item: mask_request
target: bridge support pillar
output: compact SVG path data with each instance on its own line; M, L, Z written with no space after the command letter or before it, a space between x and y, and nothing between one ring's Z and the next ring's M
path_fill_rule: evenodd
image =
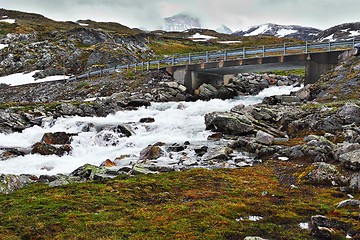
M306 64L305 85L314 83L318 81L322 75L326 73L332 68L338 64L339 60L339 55L344 52L342 51L337 51L333 52L328 52L316 53L308 54Z

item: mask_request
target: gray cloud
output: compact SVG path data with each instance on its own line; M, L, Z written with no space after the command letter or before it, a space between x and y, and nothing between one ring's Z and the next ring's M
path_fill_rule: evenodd
M360 1L356 0L345 0L341 1L335 0L247 0L243 1L237 0L184 0L180 1L176 0L64 0L60 1L56 0L2 0L1 7L8 9L39 13L47 17L57 20L70 20L75 21L79 19L92 19L98 21L114 21L132 27L145 27L151 29L155 28L161 25L163 18L181 12L189 13L199 18L204 27L215 28L223 24L227 25L234 30L238 30L251 26L270 22L281 24L294 24L306 26L311 26L324 29L342 23L360 21L358 10L360 7Z

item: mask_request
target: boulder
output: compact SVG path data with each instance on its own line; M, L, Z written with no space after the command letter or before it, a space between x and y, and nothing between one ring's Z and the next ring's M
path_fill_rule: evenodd
M18 190L26 186L36 182L37 178L36 176L23 174L18 176L19 175L5 174L0 174L0 193L3 193L8 194L16 190Z
M310 89L311 85L308 85L303 88L299 90L295 93L295 96L299 98L299 99L303 101L306 100L311 100L312 96L311 95L311 91Z
M333 152L334 158L335 160L339 160L340 155L351 152L356 150L360 150L360 144L358 143L349 143L345 142L341 144L338 144L336 148Z
M253 132L254 130L254 126L253 126L251 121L245 116L240 115L231 113L221 112L214 112L205 115L205 121L206 129L208 130L212 130L217 132L221 132L226 134L239 135L246 135Z
M205 83L201 85L198 90L199 90L199 96L201 99L208 100L219 97L218 96L218 91L215 87L210 84L207 84Z
M318 163L314 163L307 168L305 170L298 178L299 182L305 182L311 184L318 185L316 184L327 185L331 185L333 181L338 182L339 176L340 178L340 173L336 166L322 162L316 162Z
M350 206L356 206L360 207L360 200L350 199L346 199L348 200L345 200L341 202L337 205L337 208L340 208Z
M108 159L99 165L101 166L99 167L112 167L117 166L117 163L114 162Z
M156 159L162 156L163 156L164 152L163 151L159 146L150 145L144 149L140 152L140 157L139 159L144 161L147 160L151 160Z
M360 150L357 150L353 151L343 154L342 153L339 157L340 162L347 168L356 171L360 170Z
M221 160L225 160L229 159L229 154L232 153L232 149L228 147L218 147L216 148L212 148L208 149L207 153L206 153L202 156L202 160L205 161Z
M282 97L281 95L281 102L282 104L287 103L300 103L302 102L298 97L294 96L283 95Z
M314 132L334 132L340 130L342 130L342 122L338 117L331 115L333 116L330 116L318 121L316 121L310 125Z
M104 167L99 167L89 164L85 164L85 165L78 168L72 172L71 172L69 176L72 177L77 177L81 180L79 181L95 180L99 180L107 178L111 178L115 177L120 174L115 171L110 170Z
M356 123L358 125L360 122L360 107L357 105L353 103L347 103L342 107L341 107L337 113L337 116L344 121L345 125L346 124Z
M35 143L32 147L32 149L31 153L34 154L39 153L37 154L46 155L55 155L62 156L67 153L69 153L72 149L73 148L69 145L65 145L60 147L56 147L52 145L45 143L37 142L39 143Z
M70 137L74 135L72 134L68 134L64 132L57 132L53 133L45 133L42 138L41 142L48 144L57 144L62 145L71 143L70 142Z
M349 186L350 190L356 191L360 191L360 173L355 173L351 175L349 179L350 179L350 183Z
M145 117L147 118L142 118L140 119L140 123L151 123L155 122L155 119L151 117Z
M75 115L78 113L78 109L72 104L68 103L62 103L59 108L59 110L60 114L65 115L70 115L68 116Z
M272 136L272 135L262 131L258 131L256 135L256 139L255 137L256 142L261 143L259 144L270 145L272 144L274 140L274 136Z

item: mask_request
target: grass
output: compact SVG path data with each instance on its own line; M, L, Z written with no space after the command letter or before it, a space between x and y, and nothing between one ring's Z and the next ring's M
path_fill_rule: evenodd
M258 236L274 239L313 239L309 231L300 229L298 224L309 220L312 215L321 214L328 215L334 211L334 205L344 199L332 197L338 189L328 189L302 185L293 189L277 180L274 173L275 169L293 167L290 163L269 163L252 168L211 170L198 169L189 171L131 177L121 177L111 180L75 184L52 188L39 184L33 185L8 195L0 195L0 223L0 239L7 239L242 239L247 236ZM355 224L355 220L348 217L349 212L337 213L337 218ZM250 216L260 216L264 218L257 221L246 220Z

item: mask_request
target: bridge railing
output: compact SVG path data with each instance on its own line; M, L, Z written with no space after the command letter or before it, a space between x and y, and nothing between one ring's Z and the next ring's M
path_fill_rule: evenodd
M214 51L201 52L176 55L169 57L156 60L125 65L121 65L109 68L90 72L69 78L68 81L84 78L89 78L95 76L100 76L104 74L111 74L116 72L125 70L128 71L130 70L141 71L153 69L159 69L165 66L185 65L190 64L203 63L241 59L264 57L289 55L324 52L353 49L360 41L355 39L351 40L334 42L317 42L295 43L286 43L262 46L247 47L234 49L212 50Z

